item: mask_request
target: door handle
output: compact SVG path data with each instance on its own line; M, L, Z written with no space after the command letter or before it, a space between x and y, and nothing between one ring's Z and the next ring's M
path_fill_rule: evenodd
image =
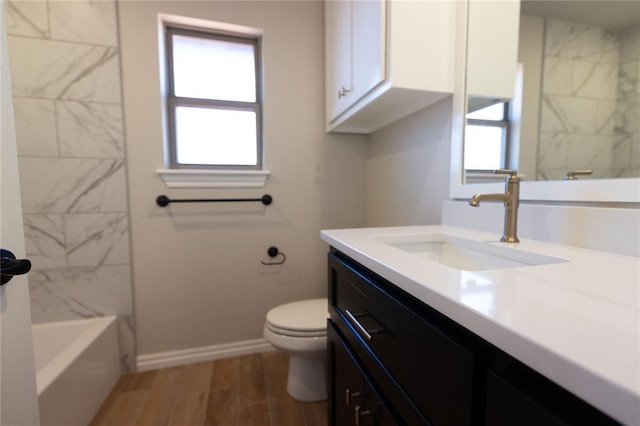
M3 285L7 283L16 275L22 275L28 273L31 268L31 262L27 259L16 259L15 255L8 250L0 249L0 285Z

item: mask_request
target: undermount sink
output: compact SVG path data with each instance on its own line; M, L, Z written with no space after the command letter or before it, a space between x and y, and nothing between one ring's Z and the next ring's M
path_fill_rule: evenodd
M443 264L460 270L471 271L476 271L513 268L544 265L567 262L567 260L524 251L517 248L504 245L499 243L475 241L445 234L422 234L418 235L401 235L376 237L377 240L397 249L416 256Z

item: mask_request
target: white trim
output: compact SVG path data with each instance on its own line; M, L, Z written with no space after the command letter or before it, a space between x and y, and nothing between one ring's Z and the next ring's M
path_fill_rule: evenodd
M263 34L263 30L258 28L251 27L203 19L162 13L158 13L158 23L162 34L163 27L167 24L176 24L189 27L197 28L201 28L241 35L249 35L257 37L261 37Z
M180 169L157 169L156 171L160 176L168 188L259 188L263 187L270 174L270 170L212 170Z
M276 349L264 339L246 340L245 341L202 347L143 355L137 356L137 366L136 371L144 371L199 362L210 361L230 357L272 351Z

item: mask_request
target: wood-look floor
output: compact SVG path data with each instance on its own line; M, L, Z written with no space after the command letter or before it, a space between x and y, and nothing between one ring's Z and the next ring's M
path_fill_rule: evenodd
M287 356L279 352L257 354L123 375L92 421L90 426L283 426L327 426L327 402L303 403L293 399L286 393Z

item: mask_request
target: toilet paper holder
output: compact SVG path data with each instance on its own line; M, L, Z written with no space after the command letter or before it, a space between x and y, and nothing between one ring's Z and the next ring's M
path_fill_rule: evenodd
M281 265L285 262L286 258L285 254L281 252L280 252L278 248L274 246L272 246L267 250L267 254L273 259L279 256L281 257L281 261L273 261L267 262L261 261L261 264L268 266Z

